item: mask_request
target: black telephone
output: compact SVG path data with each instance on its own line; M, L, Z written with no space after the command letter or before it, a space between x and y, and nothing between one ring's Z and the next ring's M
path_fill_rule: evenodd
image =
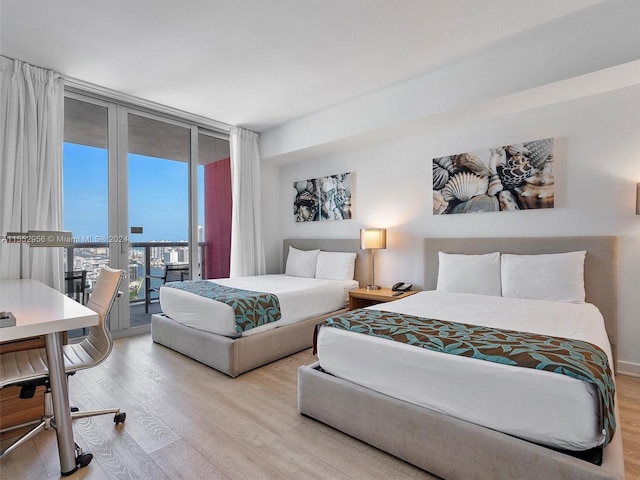
M412 284L409 283L399 282L392 286L392 291L399 292L404 292L408 291L412 288Z

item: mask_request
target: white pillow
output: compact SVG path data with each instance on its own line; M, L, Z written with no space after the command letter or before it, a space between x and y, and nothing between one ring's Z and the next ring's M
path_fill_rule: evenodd
M355 264L356 253L336 252L328 252L320 251L318 256L315 277L321 279L344 280L353 280Z
M296 249L290 245L286 263L285 274L293 276L313 278L315 276L317 260L320 249L305 251Z
M502 284L502 296L509 297L533 299L572 303L585 303L584 276L584 263L586 250L566 253L533 255L521 255L503 254L501 262Z
M437 291L478 294L496 296L501 296L500 252L478 255L450 254L439 252L439 265L437 285Z

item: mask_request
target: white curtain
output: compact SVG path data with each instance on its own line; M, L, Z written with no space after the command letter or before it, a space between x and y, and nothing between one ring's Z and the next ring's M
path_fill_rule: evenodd
M30 230L62 230L62 158L64 110L63 80L54 72L35 67L16 60L0 56L0 236L10 232L26 233ZM0 279L34 278L60 290L63 279L63 249L58 247L31 247L27 244L8 244L4 241L0 245Z
M266 263L261 222L261 189L260 162L258 146L258 134L238 127L232 127L230 135L232 193L232 219L230 263L230 277L261 275L266 273Z

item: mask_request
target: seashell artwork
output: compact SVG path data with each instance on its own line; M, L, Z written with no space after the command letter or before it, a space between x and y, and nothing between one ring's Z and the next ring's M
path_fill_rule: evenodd
M498 175L496 174L492 174L489 180L488 188L488 192L487 192L489 196L494 196L498 193L504 189L504 187Z
M293 210L295 222L304 222L351 219L351 172L301 181L293 182L294 193Z
M497 167L502 167L506 162L506 150L503 146L499 148L494 148L490 150L491 155L489 159L488 167L490 174L497 174Z
M444 199L440 191L434 190L433 195L433 215L437 215L441 214L445 212L448 206L448 202Z
M517 200L522 209L554 208L554 185L539 185L525 184L520 187L515 187Z
M511 211L554 207L554 138L541 139L480 150L433 158L433 213L438 215L442 214Z
M498 194L498 198L501 211L512 211L520 209L512 192L508 190L504 190Z
M488 177L480 177L475 174L468 172L462 172L455 175L449 180L441 192L446 201L458 200L461 201L466 201L477 195L481 195L487 192L488 186Z
M526 183L534 185L554 185L553 163L553 159L549 156L545 162L542 166L542 168L533 175L525 179Z
M457 167L458 171L462 171L466 169L474 173L479 176L487 176L489 172L488 162L484 162L476 155L472 153L463 153L465 154L456 155L453 159L453 163L455 167Z
M513 156L520 155L524 156L529 154L529 150L522 144L516 144L512 145L508 145L505 149L509 156Z
M553 139L548 138L546 139L525 143L524 146L528 151L529 162L533 168L540 168L547 160L547 159L553 155Z
M508 160L504 166L498 168L498 173L504 186L508 188L513 188L522 184L532 173L532 168L526 156L519 154L514 156L513 156Z
M451 213L455 214L460 213L496 212L500 210L498 198L484 194L473 197L467 201L459 203L454 207L452 209Z
M446 156L444 157L440 157L433 160L434 163L448 171L450 175L451 174L455 173L454 170L454 166L453 161L451 156Z
M538 185L540 186L545 185L553 185L554 180L553 175L545 174L541 172L541 173L533 175L525 179L525 184Z
M442 189L446 184L449 179L449 172L445 169L434 163L433 166L433 189L438 190Z
M308 181L306 180L302 181L300 181L294 182L294 187L297 193L298 195L308 189L307 188Z
M304 222L316 220L318 209L318 196L308 191L304 190L297 194L294 203L294 216L297 222Z

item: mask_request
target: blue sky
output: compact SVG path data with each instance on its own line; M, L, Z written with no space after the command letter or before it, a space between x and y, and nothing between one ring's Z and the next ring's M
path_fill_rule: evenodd
M175 241L188 240L188 168L186 163L130 154L128 158L129 186L129 225L144 227L144 233L130 235L130 241L135 242L162 240ZM107 150L88 146L64 143L63 168L64 229L72 232L75 237L106 237L108 233L108 212L107 197L108 193ZM199 204L199 225L204 225L203 198L204 173L200 165L198 178Z

